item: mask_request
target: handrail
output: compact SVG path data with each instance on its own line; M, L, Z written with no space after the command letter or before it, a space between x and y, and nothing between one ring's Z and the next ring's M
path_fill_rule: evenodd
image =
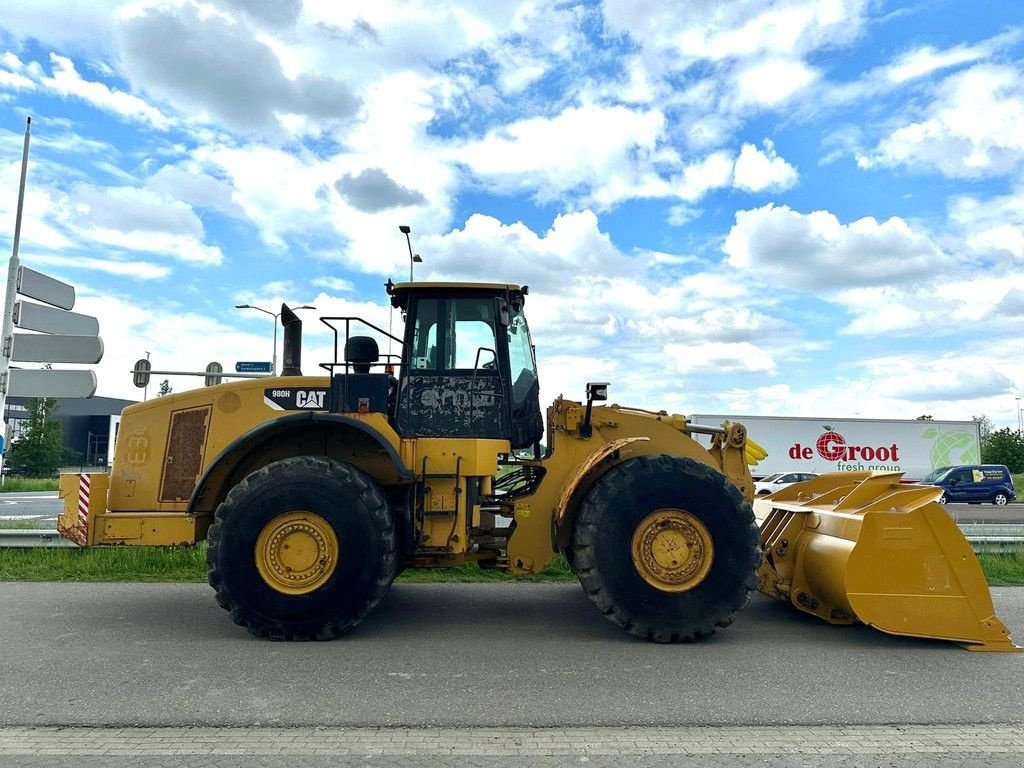
M343 360L339 361L339 329L329 321L345 321L344 341L346 345L350 337L350 328L353 321L361 323L388 338L398 343L400 347L404 347L404 341L385 330L362 318L354 316L329 316L319 318L322 323L332 330L334 342L334 361L329 363L320 363L319 367L323 368L333 375L335 368L343 367L347 370L351 363ZM396 355L392 353L385 353L382 357L387 359L368 364L372 366L395 366L391 359L395 358L399 361L397 365L401 365L401 355Z

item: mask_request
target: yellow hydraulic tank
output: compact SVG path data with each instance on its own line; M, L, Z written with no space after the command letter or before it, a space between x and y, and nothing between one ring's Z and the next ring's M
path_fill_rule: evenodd
M937 487L900 483L900 472L842 472L826 474L781 490L757 503L770 505L771 510L760 526L765 557L758 574L759 590L834 624L846 624L858 621L893 634L952 640L973 651L1019 651L1004 624L996 617L987 582L969 543L938 501L943 491Z

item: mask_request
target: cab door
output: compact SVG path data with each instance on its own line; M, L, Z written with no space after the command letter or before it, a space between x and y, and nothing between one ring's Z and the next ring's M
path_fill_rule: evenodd
M490 295L441 297L413 296L409 305L402 377L399 383L395 416L396 431L403 437L460 437L494 439L508 439L510 435L507 389L501 373L505 368L498 356L499 321L496 298Z

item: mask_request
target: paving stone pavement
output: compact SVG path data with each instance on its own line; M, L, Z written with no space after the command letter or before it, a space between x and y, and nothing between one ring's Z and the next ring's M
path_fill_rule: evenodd
M715 727L415 728L109 727L12 726L0 728L0 766L35 767L125 768L141 764L171 768L202 766L293 766L299 756L304 766L357 765L379 768L402 766L477 766L485 768L508 766L583 766L599 768L630 766L791 766L834 765L850 768L873 766L1018 766L1024 763L1024 724L954 725Z

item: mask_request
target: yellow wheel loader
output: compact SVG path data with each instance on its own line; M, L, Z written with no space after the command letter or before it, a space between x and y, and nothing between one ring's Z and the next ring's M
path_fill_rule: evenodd
M283 639L328 639L349 631L373 608L402 569L477 564L513 574L539 573L562 552L602 615L634 635L665 643L700 639L729 624L756 587L836 624L863 620L889 632L948 638L985 649L1013 650L1008 633L995 618L983 575L955 525L938 529L924 545L917 541L931 524L920 513L948 519L927 487L889 498L904 487L891 477L819 477L803 497L797 485L772 506L771 524L762 535L752 516L753 485L748 465L764 455L738 423L712 428L690 424L683 416L605 405L608 384L589 383L584 402L557 398L542 419L535 354L524 312L528 288L505 284L387 283L388 294L406 320L402 340L354 317L320 318L334 333L335 356L319 377L301 373L301 321L285 306L283 375L223 384L163 397L124 409L111 474L64 475L60 531L81 545L191 545L207 539L208 575L219 604L254 635ZM868 553L871 579L846 581L848 564L862 561ZM956 604L958 618L934 623L928 617ZM912 571L925 593L916 603L909 595ZM401 353L381 357L377 340L387 340ZM858 542L853 521L863 521L865 541Z

